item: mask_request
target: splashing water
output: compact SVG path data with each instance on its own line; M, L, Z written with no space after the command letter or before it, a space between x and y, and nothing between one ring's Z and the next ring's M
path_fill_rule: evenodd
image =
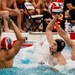
M37 74L42 75L74 75L75 73L75 61L72 61L71 58L71 48L70 47L66 45L66 47L62 52L62 53L66 59L67 63L65 66L60 65L58 64L54 66L52 66L54 65L47 63L52 61L49 59L50 52L49 54L49 45L46 37L41 37L40 40L39 40L33 44L35 45L30 47L24 48L23 47L20 51L15 57L13 65L14 68L13 68L9 70L7 69L4 70L3 71L5 74L2 75L8 75L12 74L10 75L16 75L14 74L21 75L39 75ZM43 63L39 64L40 61L45 61ZM7 74L7 71L8 70L8 72L11 74L9 74ZM0 73L2 72L1 70ZM10 73L11 71L12 73Z

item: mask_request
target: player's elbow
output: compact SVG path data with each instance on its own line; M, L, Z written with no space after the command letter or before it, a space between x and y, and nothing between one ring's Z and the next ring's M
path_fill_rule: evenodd
M22 44L25 40L25 38L23 36L21 39Z

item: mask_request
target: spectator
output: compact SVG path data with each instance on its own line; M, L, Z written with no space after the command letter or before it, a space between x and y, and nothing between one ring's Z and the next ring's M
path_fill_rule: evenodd
M26 0L26 2L30 2L35 8L39 15L40 13L40 7L39 9L38 5L39 7L41 2L42 4L42 0L39 0L37 5L36 1L38 0L34 1L36 0ZM33 11L35 10L29 10L30 14L32 15L37 14Z
M0 0L0 16L5 16L5 17L9 15L9 12L7 11L3 11L2 8L2 2L1 1L3 0ZM7 25L6 21L4 21L5 28L5 32L13 32L13 30L9 29L8 24Z
M64 2L64 6L65 16L71 17L71 20L75 20L75 13L74 15L75 11L75 1L73 0L65 0Z
M43 0L43 7L44 7L43 11L48 11L48 7L50 4L51 3L55 0Z
M53 3L53 0L48 1L50 0L43 0L43 32L47 31L46 30L46 28L51 19L52 19L52 15L50 14L48 10L48 6L49 6L52 1Z
M75 21L73 21L71 22L73 26L72 25L71 31L74 32L75 32Z
M2 9L5 10L9 11L9 15L12 17L17 16L17 21L18 27L21 32L24 32L21 27L21 15L20 11L17 6L16 1L17 0L2 0Z
M52 18L52 15L47 11L43 11L43 32L47 31L46 30L46 28Z
M2 17L8 18L7 17L9 16L9 12L7 11L0 11L0 38L1 36L1 28L2 24L1 26Z
M67 22L66 20L65 25L65 31L68 32L75 32L75 21L71 20Z
M1 34L2 30L1 28L2 24L1 26L2 17L8 18L7 17L9 16L9 12L7 11L1 11L1 8L0 11L0 18L1 16L0 21L0 51L1 49Z
M0 16L3 17L8 17L9 15L9 11L2 11L1 9L0 14Z
M20 10L21 14L21 25L23 30L26 31L25 22L25 18L28 17L28 14L26 10L24 5L25 1L26 0L16 0L17 5Z
M32 0L32 3L33 5L36 9L39 14L43 14L43 0Z

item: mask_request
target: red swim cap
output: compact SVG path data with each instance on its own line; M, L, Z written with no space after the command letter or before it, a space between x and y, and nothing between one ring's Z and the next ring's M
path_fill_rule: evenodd
M1 41L1 49L7 49L8 50L12 48L13 44L13 43L12 39L8 37L4 37Z

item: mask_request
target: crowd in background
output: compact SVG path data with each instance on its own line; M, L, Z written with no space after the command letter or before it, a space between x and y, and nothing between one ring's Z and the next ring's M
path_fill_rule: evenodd
M26 32L27 21L28 23L29 21L29 25L32 21L29 20L29 15L27 11L26 10L24 3L26 2L30 2L35 8L38 14L42 14L43 16L43 30L42 30L44 33L47 25L46 20L48 20L48 23L52 17L52 16L48 11L48 7L50 4L51 3L54 1L63 2L64 4L64 10L63 8L66 17L67 15L69 19L69 17L71 17L71 21L69 22L74 23L75 23L74 18L75 18L74 15L75 17L74 11L75 13L75 1L71 0L0 0L0 16L2 16L6 14L8 16L15 21L18 27L21 32ZM2 23L3 31L6 32L14 32L11 26L12 25L8 25L10 24L4 19L3 18ZM35 11L33 10L28 10L31 15L36 15Z
M73 0L64 0L64 9L63 9L65 14L65 18L66 24L65 22L66 31L69 32L75 32L75 1Z
M10 18L16 17L16 19L17 25L21 32L25 32L25 18L29 17L28 16L28 14L25 8L24 3L26 2L30 2L35 8L38 13L39 14L43 14L43 10L45 10L46 12L48 5L51 1L47 0L0 0L0 4L1 8L0 6L0 12L3 11L7 11L9 14ZM13 32L13 30L9 28L7 21L4 19L3 18L4 31L7 32ZM34 10L29 10L29 12L31 15L35 15L36 13L35 14Z

